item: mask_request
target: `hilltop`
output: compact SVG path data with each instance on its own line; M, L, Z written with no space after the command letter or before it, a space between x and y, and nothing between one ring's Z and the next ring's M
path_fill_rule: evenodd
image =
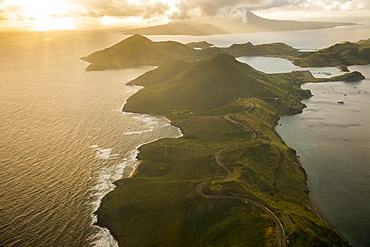
M186 109L191 110L208 109L211 107L224 105L240 97L268 97L273 98L281 96L285 94L285 88L273 81L273 79L245 64L236 61L235 58L227 54L220 54L208 60L197 62L186 62L179 60L167 63L150 73L145 74L129 83L131 84L144 86L147 90L140 91L129 99L124 108L125 111L136 112L150 112L156 114L164 114L174 110Z
M206 58L207 56L201 51L196 50L178 42L171 41L159 42L154 42L143 36L136 34L110 47L100 51L95 52L81 59L90 63L86 70L89 71L93 70L116 69L134 66L156 66L164 63L170 60L178 59L191 60Z
M86 70L89 71L95 70L114 69L135 66L157 66L171 60L180 59L186 61L197 61L210 58L217 54L224 53L232 54L233 56L274 55L289 55L293 56L298 54L297 50L283 43L277 43L258 45L254 45L249 42L246 44L235 44L227 48L208 47L208 48L201 50L194 49L188 45L173 41L169 41L155 42L139 34L135 34L112 46L103 50L95 52L81 59L87 62L91 63Z
M193 62L187 62L179 60L168 62L130 82L132 84L145 86L144 88L130 98L124 107L124 111L164 115L185 134L182 138L160 140L142 147L139 157L140 164L133 178L118 180L116 189L105 197L98 211L98 224L109 228L112 233L122 246L277 246L276 224L267 213L252 203L246 203L236 197L242 197L265 206L275 213L282 223L290 246L348 246L347 242L318 218L311 206L307 193L306 176L293 150L287 147L274 130L280 115L301 112L304 106L300 100L311 96L310 92L300 89L299 76L308 76L301 72L272 75L265 74L237 61L229 54L220 54L206 60ZM224 150L221 155L222 160L230 170L230 176L225 176L225 170L221 168L214 156L218 150ZM201 183L201 191L214 197L208 198L201 194L198 188Z
M173 21L164 25L160 25L149 27L123 30L123 33L130 34L157 35L208 35L217 34L240 33L269 32L270 31L286 31L299 30L314 29L329 28L338 26L353 25L355 23L341 22L313 22L282 20L267 19L256 15L250 11L247 11L243 19L244 20L236 19L212 19L192 21Z

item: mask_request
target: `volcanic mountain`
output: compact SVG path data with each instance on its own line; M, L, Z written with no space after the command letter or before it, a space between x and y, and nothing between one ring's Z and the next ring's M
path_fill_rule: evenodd
M123 33L130 34L157 35L208 35L217 34L240 33L253 33L258 32L281 31L301 30L314 29L329 28L339 26L354 25L354 23L342 22L327 22L299 21L283 20L267 19L256 15L250 11L247 11L243 19L244 20L236 19L205 19L186 21L173 21L163 25L133 29L123 30Z

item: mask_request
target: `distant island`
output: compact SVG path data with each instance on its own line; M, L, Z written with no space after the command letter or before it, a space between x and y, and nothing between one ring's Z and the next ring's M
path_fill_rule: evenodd
M206 60L189 62L178 60L170 61L128 83L145 87L127 100L124 111L166 116L173 124L181 128L184 136L178 139L164 139L143 146L140 150L140 164L132 178L116 181L117 188L105 197L98 211L98 224L107 227L122 246L300 246L349 246L348 242L340 236L318 217L309 200L305 173L292 149L286 146L274 130L280 115L300 113L304 107L300 99L311 97L311 92L300 88L302 82L314 79L310 73L301 71L283 74L265 74L237 61L230 54L218 54Z
M360 41L356 43L348 42L339 43L327 48L312 52L301 52L294 48L283 43L275 43L255 45L249 42L242 44L234 44L226 48L215 47L205 42L189 44L186 45L178 42L172 41L153 42L149 38L136 34L112 46L103 50L95 52L81 59L87 62L91 63L86 69L87 71L111 69L117 69L135 66L157 66L172 60L180 59L186 61L198 61L210 58L218 54L225 53L229 54L235 57L250 56L270 56L286 58L290 60L296 65L302 67L325 67L336 66L345 71L349 65L370 64L370 39ZM198 45L198 47L193 46Z
M284 56L295 57L299 55L298 50L292 47L282 43L275 43L258 45L254 45L249 42L245 44L234 44L227 48L211 47L204 49L194 49L191 44L185 45L179 42L171 41L154 42L138 33L112 46L103 50L95 52L81 59L87 62L91 63L86 70L89 71L95 70L116 69L134 66L157 66L169 61L179 59L186 61L196 61L208 59L218 54L227 53L236 57L245 56Z
M340 26L355 25L355 23L343 22L324 22L302 21L278 20L268 19L260 17L248 10L245 15L244 21L235 19L229 20L230 19L186 21L174 21L167 24L150 27L123 30L122 32L128 34L157 35L206 35L219 34L242 33L269 32L270 31L285 31L300 30L315 29L330 28Z

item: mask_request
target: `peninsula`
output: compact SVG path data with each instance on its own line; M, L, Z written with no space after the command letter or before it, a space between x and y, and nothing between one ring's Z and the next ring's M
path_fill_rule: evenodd
M318 217L309 200L305 174L293 150L287 147L274 130L280 115L299 113L304 107L300 99L311 97L310 92L300 88L301 79L310 79L306 72L269 75L256 70L227 54L219 54L208 59L190 62L179 60L170 61L128 83L145 87L130 98L124 107L123 111L163 115L182 130L184 137L177 139L164 139L143 146L139 156L140 164L133 177L116 181L117 188L105 197L98 211L98 224L107 227L122 246L299 246L349 246L347 242Z

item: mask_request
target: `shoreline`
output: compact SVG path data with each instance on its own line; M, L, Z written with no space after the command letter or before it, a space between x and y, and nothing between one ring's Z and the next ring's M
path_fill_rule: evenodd
M316 213L319 218L324 222L331 227L331 229L341 236L347 240L351 247L355 245L351 245L359 242L354 241L350 242L350 238L355 239L355 235L351 237L351 234L344 229L340 227L340 224L334 225L333 220L335 223L335 219L331 219L326 215L324 210L320 206L320 201L322 197L319 196L317 192L316 193L317 200L312 194L311 189L314 185L311 181L316 181L311 179L307 175L307 184L312 186L308 186L309 192L308 197L309 195L309 201L311 202L312 208ZM311 166L304 166L306 159L306 164L311 162L307 162L310 158L309 156L305 158L304 153L300 152L303 153L299 155L303 158L298 161L304 168L304 170L308 169L314 171L311 173L317 174L313 168L309 169ZM315 85L316 84L324 84L329 85L333 82L327 81L323 81L321 82L312 82L302 83L301 87L307 84ZM288 137L287 139L290 143L291 141L291 145L286 145L295 150L294 145L293 146L294 141L290 140L290 142ZM325 91L318 91L312 96L320 96L320 92L321 93ZM355 85L348 84L348 88L352 88L353 86L357 86L357 84ZM286 143L283 137L279 134L284 142ZM330 212L328 209L326 208L326 212ZM336 101L331 98L335 104ZM310 91L314 89L311 87ZM299 150L299 143L297 147ZM365 80L369 80L367 77ZM313 190L317 191L317 188ZM346 238L345 235L349 235ZM365 66L370 66L368 65L362 65ZM340 82L345 82L343 81L337 81ZM318 103L315 102L311 104ZM280 131L278 132L284 132Z
M318 218L323 222L330 226L331 229L344 238L348 241L343 235L344 234L340 233L338 229L332 224L331 224L329 220L325 218L324 213L320 210L318 206L316 206L314 201L315 201L312 197L311 190L309 184L309 177L303 164L305 164L300 160L298 155L296 155L297 159L297 161L301 166L302 170L305 175L306 179L305 180L307 188L307 196L308 200L310 203L311 208L315 213ZM296 150L292 147L285 143L284 139L282 138L280 134L276 131L276 132L287 147L291 148L296 154ZM301 113L291 114L289 114L292 115L301 114L304 112L299 112ZM280 117L289 116L289 115L288 115L283 115Z
M99 206L95 212L94 211L93 216L96 216L95 223L94 221L93 226L95 226L105 233L105 236L109 243L111 238L106 235L111 235L114 242L112 247L120 247L119 243L117 239L118 235L112 230L110 226L104 225L99 224L99 210L104 199L110 192L114 191L117 187L116 182L117 182L124 179L131 178L137 173L137 169L142 161L138 158L138 156L140 152L140 148L145 145L152 143L161 139L167 138L165 137L161 138L156 138L155 140L149 141L139 145L134 149L131 152L131 157L133 153L134 154L135 154L134 158L135 162L131 166L127 166L124 168L122 177L113 182L114 188L104 195L101 200ZM173 137L174 139L179 138L183 136L182 133L178 127L180 134L178 137ZM125 171L127 167L131 168L130 171ZM146 114L139 114L142 115L148 115ZM118 243L115 246L114 243ZM111 247L111 245L108 246Z
M303 93L303 91L300 91L301 93L297 98L295 102L296 104L293 106L289 105L289 107L284 108L284 104L281 108L277 108L275 110L270 112L265 104L269 105L269 100L265 101L262 99L255 98L256 102L260 106L255 109L260 109L261 113L260 114L268 114L269 118L271 121L268 125L266 124L268 128L264 134L267 139L271 137L270 141L272 141L272 139L277 139L284 144L284 148L280 149L277 149L281 156L282 154L282 150L289 149L282 155L287 155L286 156L287 159L291 157L295 162L293 163L297 164L294 171L290 173L287 171L279 174L283 174L287 173L286 175L290 176L296 174L293 172L300 173L302 174L299 177L299 178L287 181L285 180L281 181L281 184L288 183L297 182L301 181L299 187L299 191L297 190L293 190L285 192L284 193L293 193L288 195L293 197L291 198L293 199L287 198L282 201L284 202L278 202L281 201L277 199L283 198L281 194L274 195L268 194L265 195L263 194L260 199L269 201L271 207L279 209L284 207L285 206L281 203L287 202L285 203L291 203L295 204L296 203L293 195L297 195L298 197L302 199L302 203L305 205L301 210L300 214L296 215L293 211L286 209L286 211L295 221L295 217L306 217L306 213L310 218L312 214L312 218L306 219L310 222L314 223L317 228L317 229L321 229L327 231L328 231L329 237L332 233L334 238L337 238L334 240L339 242L338 243L343 241L344 243L344 238L333 231L334 232L329 232L334 229L323 222L321 217L317 217L317 213L318 213L315 207L314 206L311 210L309 206L312 206L312 202L308 194L309 189L307 185L308 176L302 165L299 161L295 151L294 153L288 150L290 149L282 139L280 135L276 133L275 129L275 128L278 124L279 118L285 115L294 115L300 113L302 113L302 111L305 107L301 102L301 100L306 97L304 96L309 97L307 93ZM114 219L114 218L109 219L106 213L108 209L108 212L113 209L108 206L112 203L112 200L108 201L108 204L106 204L108 207L105 207L101 213L103 213L104 217L103 221L100 221L101 217L98 218L98 224L109 229L113 229L113 225L115 226L114 222L118 220L117 216L116 215L112 215L113 218L114 216L116 220L112 222L111 220ZM171 116L172 121L170 121L170 123L173 127L173 122L178 124L184 126L185 130L191 134L192 133L191 129L188 128L192 126L196 123L201 123L200 118L201 119L204 119L201 117L206 117L201 114L197 115L194 116L194 120L195 122L190 123L190 125L185 125L183 124L185 123L180 120L186 119L186 115L184 119L183 117L185 116L180 116L172 118L174 116L167 114L167 116ZM141 163L140 159L136 159L137 161L132 169L132 170L128 175L128 177L133 177L136 173L138 167ZM124 232L119 231L117 232L112 232L112 235L117 236L116 239L121 239L118 241L122 241L125 234ZM139 179L132 180L122 184L124 185L128 183L129 183L131 187L135 182L139 182L140 184L140 176L141 178L142 176L145 181L145 172L139 176ZM279 167L276 167L283 171L283 169L279 166L283 165L283 167L289 167L293 168L295 166L291 167L291 162L287 162L283 164L278 165ZM138 147L136 152L137 156L140 151L140 147L144 146L146 144L154 142L155 140L150 142L144 143L138 146ZM261 144L270 145L274 147L278 148L278 145L265 143L265 139L260 139ZM152 192L153 187L146 187L148 195L153 196L153 190ZM262 121L260 123L264 124L266 120L264 120L263 115L259 118L254 120L258 121ZM139 108L139 110L133 108L133 111L137 113L138 112L145 112L144 110ZM178 158L174 157L173 156L173 161L180 164ZM287 97L286 98L286 94L282 95L281 94L281 99L285 101ZM124 199L124 195L127 193L120 193L121 200ZM195 148L194 144L189 140L187 140L192 147ZM278 186L276 194L277 193L283 193L278 191L283 188ZM292 234L292 239L293 241L299 237L295 235L293 236ZM157 153L158 152L156 148L160 148L154 145L154 150L153 148L152 153L155 149ZM264 148L266 147L262 145L261 146L257 146L254 148ZM219 132L220 130L218 126L214 128ZM208 133L210 131L207 127L207 130L202 130ZM271 155L275 154L275 151L271 150ZM237 111L236 110L235 114L241 114L241 112ZM275 132L275 134L271 135L270 135L270 131ZM184 132L179 132L181 133L178 137L182 136ZM315 235L316 239L317 238L322 235ZM205 149L205 153L206 151L208 157L208 150ZM213 138L211 139L205 139L209 141L213 140ZM139 192L134 189L135 194ZM224 140L229 141L230 137ZM221 115L214 115L217 116L223 116L222 112ZM270 102L274 104L275 100ZM113 208L116 208L116 205L113 205ZM206 148L212 149L212 147L208 147ZM263 165L265 161L261 161ZM297 227L301 225L297 223ZM122 223L116 222L117 224L121 224ZM239 151L242 152L246 152L243 148L244 151ZM154 181L151 179L147 181ZM153 152L152 155L156 156ZM154 114L158 114L156 111ZM203 143L207 145L207 142ZM151 160L149 157L149 163ZM242 159L240 162L244 162ZM256 185L259 185L258 181ZM121 188L120 192L124 186L123 186ZM264 194L267 191L263 191ZM115 195L116 197L117 195L118 191ZM131 207L133 206L129 205L127 206ZM239 117L244 116L243 114ZM182 145L178 143L178 144L175 145ZM151 174L149 177L152 178ZM295 185L299 185L298 184L295 183ZM273 114L274 115L269 115L269 114ZM146 157L145 160L148 160ZM132 192L127 192L130 193L134 193ZM118 199L113 199L113 200L117 200ZM307 211L311 211L312 212L307 212ZM318 222L322 222L323 223L318 223ZM275 106L279 107L279 105ZM257 112L257 116L259 116ZM275 183L273 186L275 187ZM253 189L251 192L253 193ZM314 216L316 216L316 220ZM303 223L301 223L302 225L303 227ZM113 197L109 198L112 199ZM299 96L300 100L298 98ZM169 120L168 117L167 120ZM168 165L170 165L169 162ZM242 180L239 181L242 182ZM130 202L127 203L130 204ZM272 143L274 142L269 142ZM178 146L173 146L176 147ZM175 155L176 157L176 152ZM254 157L256 156L251 156ZM303 202L306 201L308 202Z
M105 197L117 188L116 182L117 182L123 179L132 178L136 173L141 161L138 157L140 152L140 148L143 146L168 137L160 137L140 144L132 150L128 152L129 154L122 160L125 161L116 165L119 166L120 164L127 163L123 168L121 177L112 182L107 179L106 181L112 185L112 188L98 199L99 203L97 209L92 213L93 221L93 226L99 229L101 235L93 235L94 239L98 237L97 241L93 241L93 244L98 244L102 238L104 242L109 244L109 247L119 247L119 243L117 239L117 233L116 235L109 226L104 226L99 224L99 210L102 204ZM179 138L183 136L183 133L181 129L173 124L169 119L163 116L159 116L142 113L127 112L123 110L124 106L127 102L127 100L139 91L145 87L127 84L125 85L138 87L138 90L127 98L124 103L121 107L121 113L126 114L134 114L136 115L154 118L162 118L166 120L170 125L178 130L179 135L171 138ZM154 128L149 131L151 132L154 131Z

